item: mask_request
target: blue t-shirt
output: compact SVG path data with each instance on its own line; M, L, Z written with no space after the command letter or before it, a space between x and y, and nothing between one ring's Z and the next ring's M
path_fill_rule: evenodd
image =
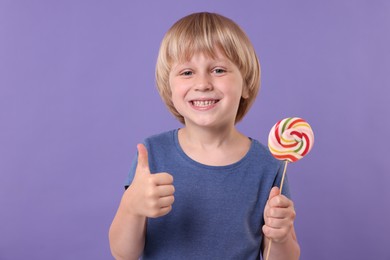
M239 161L233 164L225 166L210 166L199 163L187 156L181 148L178 141L178 129L147 138L144 143L148 151L149 166L152 173L167 172L174 177L175 199L171 213L161 217L148 219L147 224L145 247L142 259L187 259L259 259L262 239L263 211L271 189L275 185L279 186L282 177L283 163L275 159L270 153L267 148L255 140L251 138L251 146L247 154ZM126 185L130 184L135 173L137 158L135 158ZM289 197L288 185L286 181L282 192Z

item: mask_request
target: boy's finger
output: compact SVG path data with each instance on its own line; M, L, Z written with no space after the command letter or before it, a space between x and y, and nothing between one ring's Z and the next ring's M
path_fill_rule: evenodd
M157 173L153 175L155 184L158 185L168 185L173 184L173 176L171 174L167 173Z
M146 172L150 173L148 159L148 153L146 148L143 144L139 144L137 145L138 153L138 161L137 168L142 170L145 172Z
M270 192L269 195L268 200L270 200L274 197L280 194L280 191L278 187L273 187Z
M283 208L293 207L293 202L289 199L283 195L278 195L270 199L268 203L270 207L274 207Z

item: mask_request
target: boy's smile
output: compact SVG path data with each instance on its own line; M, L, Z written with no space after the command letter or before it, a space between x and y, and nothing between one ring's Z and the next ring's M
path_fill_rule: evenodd
M213 127L227 125L234 126L235 120L241 97L247 98L246 92L243 86L243 79L239 70L236 65L218 51L214 59L202 53L197 53L188 61L180 63L178 62L173 64L169 77L172 94L172 101L177 111L184 117L186 126L195 125Z
M205 110L212 109L215 105L215 104L219 102L219 100L217 99L197 99L199 100L194 100L190 101L190 103L193 107L194 109L199 110Z

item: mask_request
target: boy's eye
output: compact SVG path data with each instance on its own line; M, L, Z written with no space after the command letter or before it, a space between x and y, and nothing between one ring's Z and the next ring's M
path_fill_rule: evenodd
M214 69L214 72L217 74L221 74L226 72L226 70L221 68L218 68Z
M193 74L192 71L182 71L184 72L180 73L180 75L185 76L191 76Z

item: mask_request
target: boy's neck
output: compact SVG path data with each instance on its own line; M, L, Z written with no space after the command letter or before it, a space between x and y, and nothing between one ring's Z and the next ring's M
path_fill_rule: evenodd
M250 140L238 131L235 127L220 129L207 129L203 128L197 129L185 127L180 129L178 135L180 145L183 151L192 159L200 163L208 165L219 166L229 165L238 161L244 157L250 148Z
M241 135L234 127L226 128L216 128L212 129L199 127L195 129L195 128L185 127L179 130L179 138L185 143L192 146L192 147L196 147L208 149L214 149L222 147L227 145L227 146L239 136Z

